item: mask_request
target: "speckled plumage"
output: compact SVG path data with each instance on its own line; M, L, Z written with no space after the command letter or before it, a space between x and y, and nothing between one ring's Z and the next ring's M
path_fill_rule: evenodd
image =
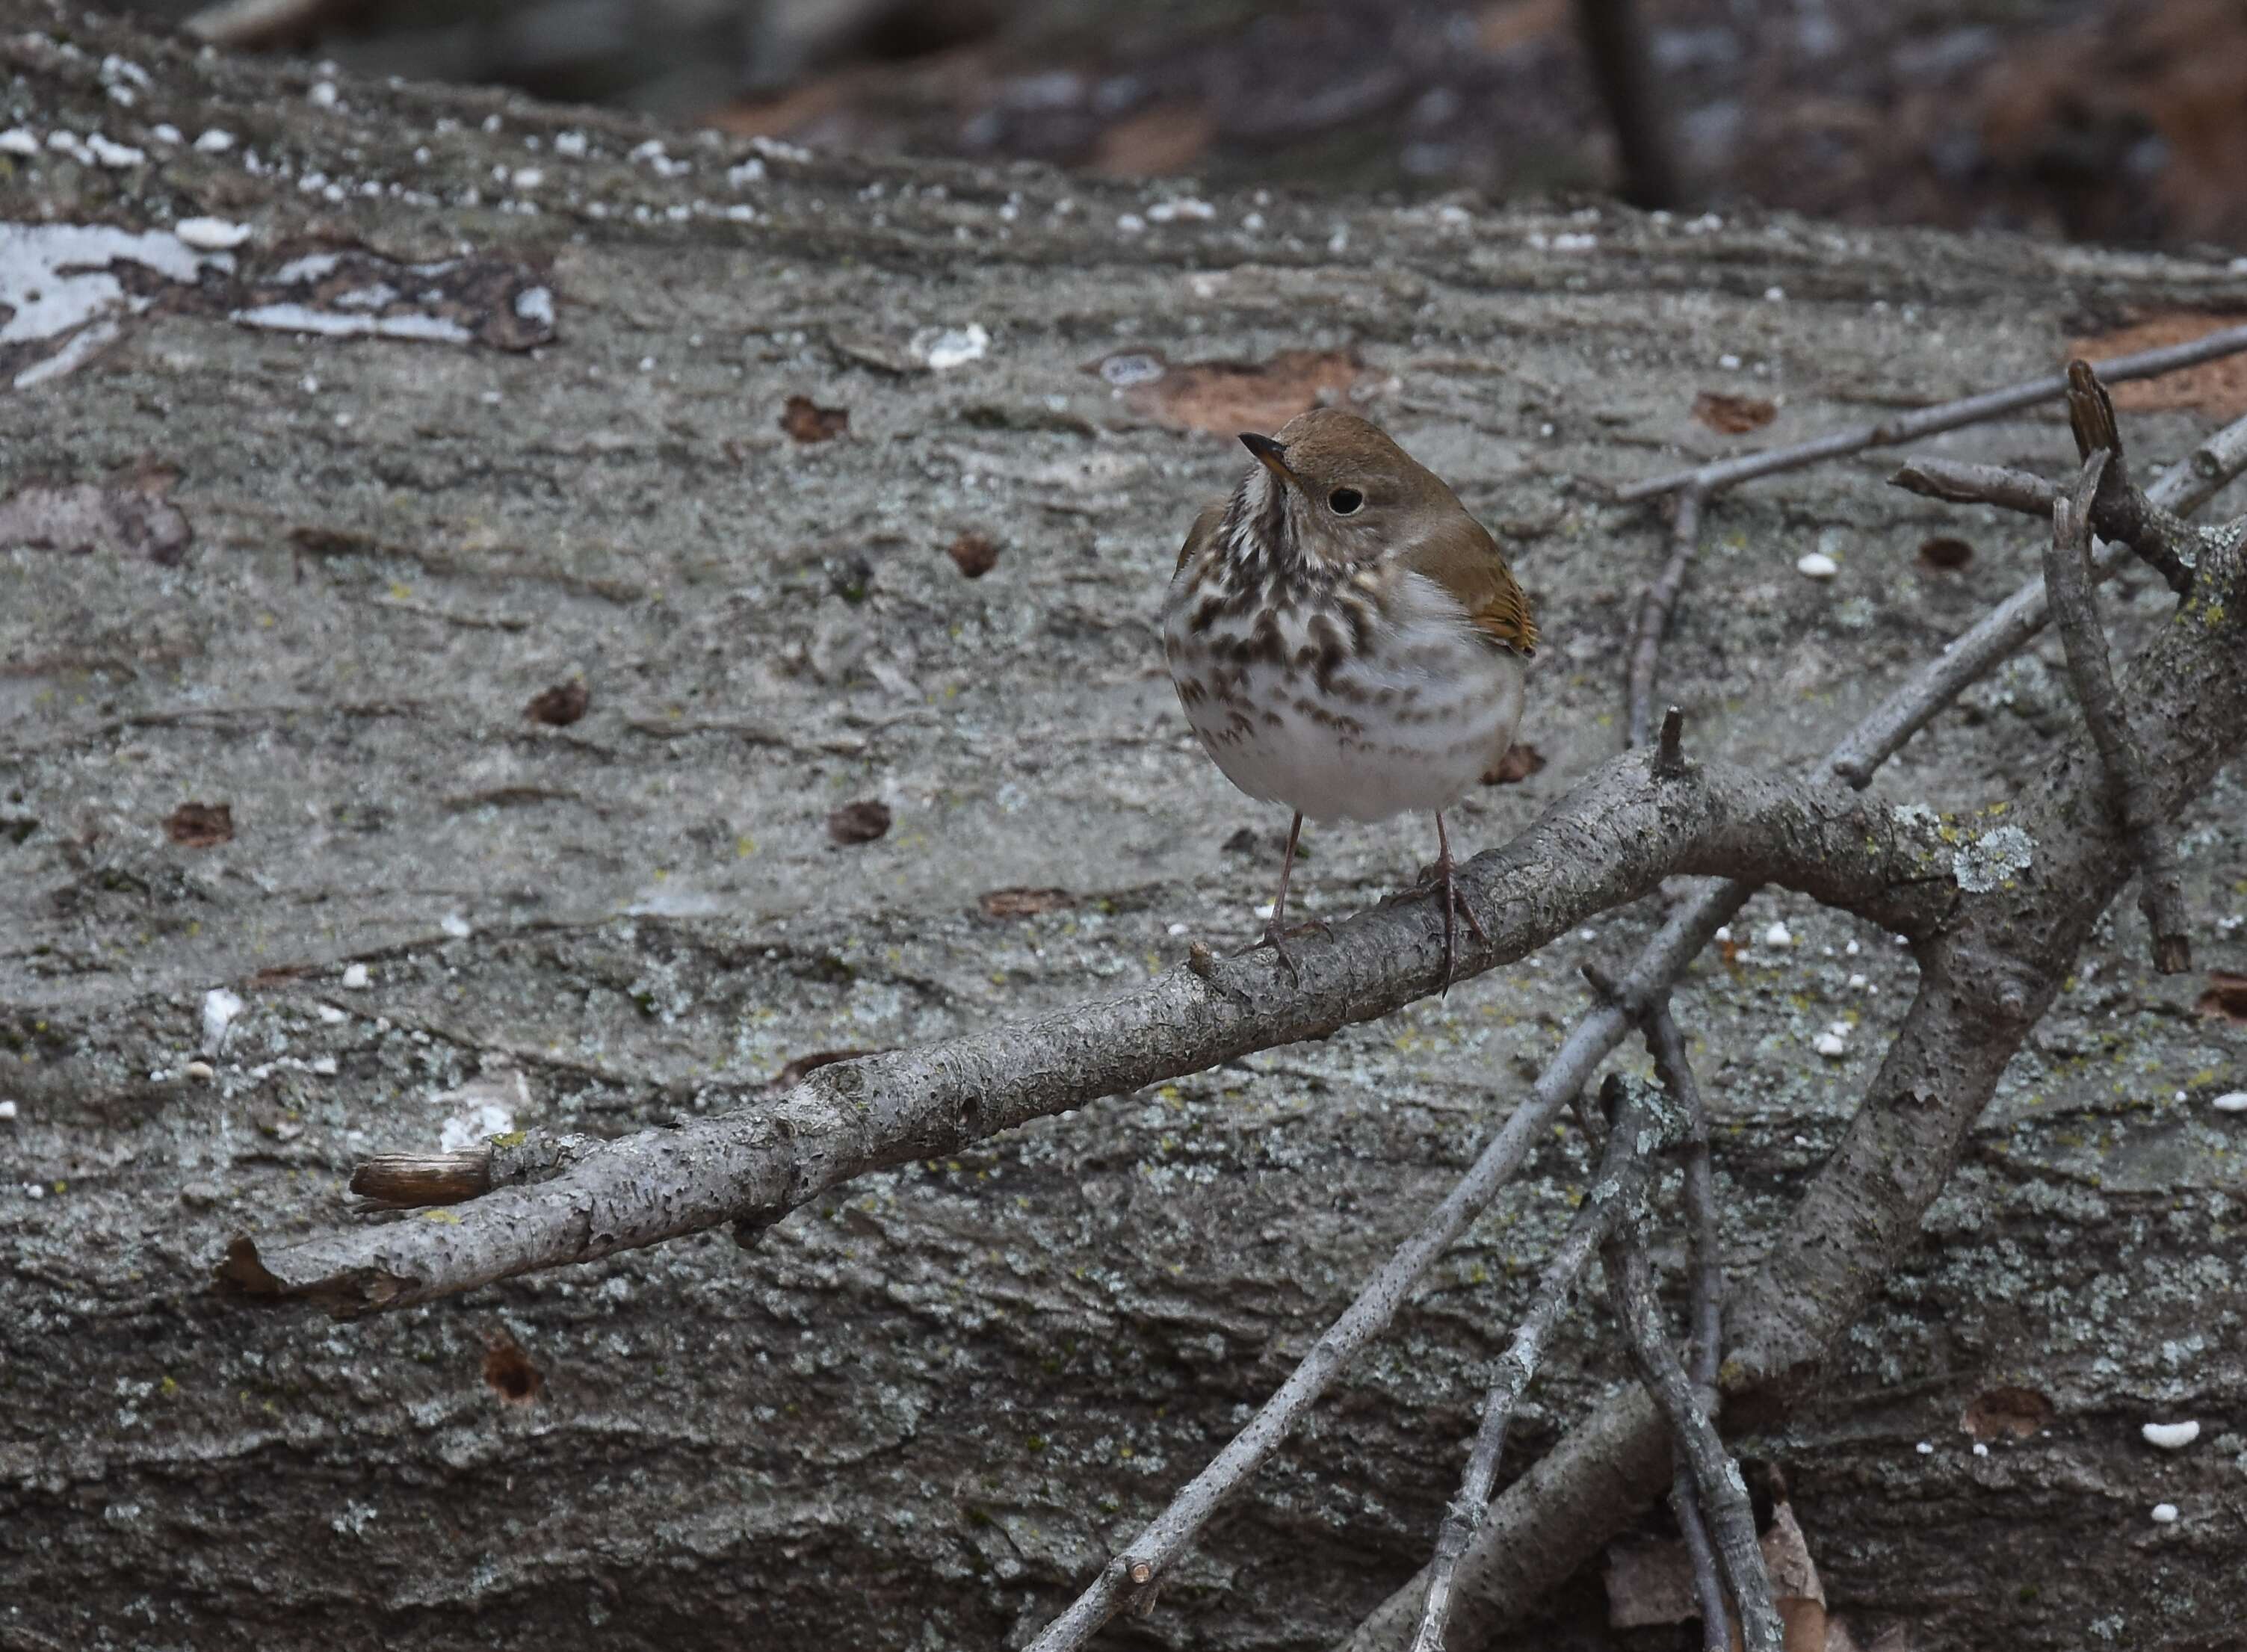
M1273 438L1242 437L1258 459L1227 500L1203 510L1188 535L1164 607L1163 634L1171 672L1192 727L1218 767L1250 797L1287 804L1301 818L1378 821L1408 810L1436 810L1445 882L1450 861L1440 818L1507 750L1523 709L1525 665L1538 640L1526 599L1495 542L1442 482L1365 420L1323 408L1298 417ZM1283 952L1286 869L1267 939Z

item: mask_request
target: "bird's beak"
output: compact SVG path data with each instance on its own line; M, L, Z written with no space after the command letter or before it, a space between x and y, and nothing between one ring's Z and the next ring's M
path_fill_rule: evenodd
M1285 461L1286 449L1284 445L1267 436L1253 433L1241 433L1238 438L1257 460L1283 481L1293 481L1293 475Z

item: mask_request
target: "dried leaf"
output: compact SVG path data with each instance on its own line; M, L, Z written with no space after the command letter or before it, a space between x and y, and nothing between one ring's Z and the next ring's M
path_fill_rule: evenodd
M549 687L534 696L526 705L522 715L544 725L559 727L572 725L584 717L590 705L590 690L582 680L574 680Z
M990 537L979 532L968 531L959 535L947 548L947 553L963 577L975 580L992 570L999 560L999 548Z
M1697 393L1692 406L1692 416L1705 426L1724 434L1739 434L1769 424L1776 415L1778 406L1770 399L1705 391Z
M793 393L787 398L778 423L781 429L797 443L814 444L832 440L848 432L850 416L847 409L822 407L807 397Z
M164 822L166 832L173 842L189 848L207 848L229 842L235 834L229 803L182 802Z
M2247 976L2223 971L2211 971L2209 975L2209 986L2196 1001L2196 1010L2201 1015L2247 1026Z
M1971 1402L1960 1418L1960 1428L1976 1441L1985 1442L2002 1438L2022 1439L2032 1437L2050 1424L2056 1411L2052 1401L2039 1391L2019 1386L2000 1385L1983 1393Z
M544 1382L543 1375L513 1336L502 1329L488 1335L482 1366L483 1381L509 1405L528 1405L537 1401Z
M1281 351L1262 364L1219 361L1170 366L1157 379L1126 389L1126 405L1135 412L1166 424L1232 437L1244 431L1269 433L1304 411L1345 394L1362 371L1354 351Z
M1488 785L1514 784L1542 771L1547 761L1533 746L1520 741L1511 745L1498 762L1482 776L1482 783Z
M1034 916L1074 905L1076 898L1062 888L1009 887L986 891L978 899L984 914L995 918L1011 918Z
M2230 420L2247 413L2247 358L2233 355L2151 379L2118 382L2108 387L2117 412L2189 411L2214 420ZM2063 358L2100 358L2180 345L2237 323L2237 317L2189 311L2154 316L2100 336L2070 340Z
M1096 140L1090 161L1090 170L1113 176L1138 177L1166 175L1191 169L1217 134L1219 124L1213 112L1201 103L1163 103L1121 119L1103 131Z
M892 814L888 806L877 801L863 800L841 806L828 816L827 829L830 839L838 845L852 845L878 840L887 833L892 823Z
M1938 536L1924 540L1917 550L1920 559L1936 568L1946 570L1955 570L1965 567L1971 559L1973 553L1971 545L1964 540L1952 536Z
M791 1089L812 1071L825 1066L885 1053L885 1048L850 1048L816 1052L795 1058L786 1064L769 1083L768 1088L775 1091Z

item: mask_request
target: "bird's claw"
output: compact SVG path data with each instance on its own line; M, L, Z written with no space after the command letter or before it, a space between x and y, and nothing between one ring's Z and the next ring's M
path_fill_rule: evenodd
M1275 918L1267 922L1262 937L1246 950L1250 952L1269 947L1274 953L1276 961L1287 973L1291 984L1300 984L1301 973L1293 952L1287 944L1290 939L1315 932L1327 939L1332 939L1332 927L1325 919L1311 918L1292 925L1285 925Z

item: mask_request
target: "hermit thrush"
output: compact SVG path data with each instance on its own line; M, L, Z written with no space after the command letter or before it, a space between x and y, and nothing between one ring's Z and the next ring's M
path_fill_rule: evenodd
M1274 436L1240 435L1256 461L1227 499L1203 509L1185 540L1164 604L1163 631L1170 672L1193 731L1227 778L1250 796L1294 809L1277 894L1263 939L1293 975L1285 911L1288 881L1303 819L1379 821L1411 809L1434 811L1439 847L1432 883L1442 890L1446 986L1455 961L1455 910L1485 939L1472 910L1457 905L1444 814L1507 751L1524 706L1524 666L1539 639L1526 597L1496 543L1444 483L1366 420L1323 408L1300 415Z

